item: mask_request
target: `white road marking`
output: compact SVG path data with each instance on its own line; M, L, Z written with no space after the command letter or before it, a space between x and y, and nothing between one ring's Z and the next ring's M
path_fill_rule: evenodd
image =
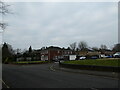
M55 71L55 69L53 69L53 66L50 66L50 70Z
M2 80L0 80L7 88L11 88Z

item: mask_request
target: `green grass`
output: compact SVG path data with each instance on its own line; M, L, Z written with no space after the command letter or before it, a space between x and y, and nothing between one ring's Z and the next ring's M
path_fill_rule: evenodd
M14 64L25 64L34 63L32 64L37 63L47 63L49 61L17 61L19 62L14 62Z
M68 64L73 64L86 65L91 65L104 66L120 66L119 62L120 64L120 59L98 59L96 60L84 60L70 61L66 61L63 63Z

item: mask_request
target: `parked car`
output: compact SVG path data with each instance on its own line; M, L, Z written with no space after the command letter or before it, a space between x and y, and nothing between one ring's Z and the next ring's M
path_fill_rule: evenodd
M120 58L120 52L116 52L113 56L115 58Z
M96 56L92 56L91 59L98 59L98 57Z
M80 60L82 60L86 59L86 57L82 57L84 56L80 57Z
M101 54L100 57L103 58L107 58L107 56L103 54Z
M111 55L109 55L105 57L109 58L112 58L114 56Z

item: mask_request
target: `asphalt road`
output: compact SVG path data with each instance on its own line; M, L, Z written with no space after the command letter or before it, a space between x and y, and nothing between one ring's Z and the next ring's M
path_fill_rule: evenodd
M93 89L100 88L118 88L118 79L102 77L103 76L98 76L83 74L78 73L66 72L52 69L51 66L54 64L47 64L29 65L13 65L3 64L2 70L3 68L2 74L3 74L2 78L8 87L9 86L11 88L89 88Z

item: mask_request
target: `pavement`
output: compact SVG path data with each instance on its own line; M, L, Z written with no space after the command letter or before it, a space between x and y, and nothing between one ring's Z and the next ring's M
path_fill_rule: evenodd
M120 74L120 73L116 72L111 72L99 71L85 70L75 69L67 68L60 66L58 62L54 62L56 63L52 65L51 68L53 71L56 70L61 70L62 71L76 73L85 74L98 76L109 77L118 79L118 77Z

